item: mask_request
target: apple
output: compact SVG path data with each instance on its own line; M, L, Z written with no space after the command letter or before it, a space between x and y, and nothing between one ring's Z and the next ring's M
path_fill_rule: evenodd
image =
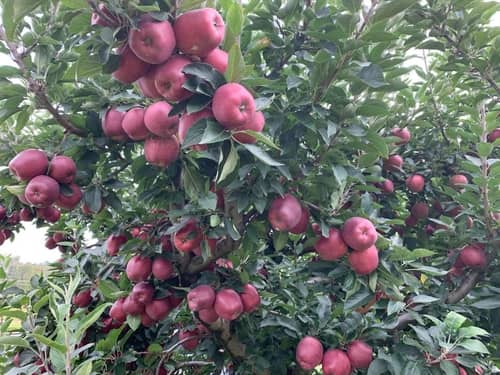
M310 216L308 208L304 206L302 206L302 212L300 220L296 226L289 230L289 232L296 234L301 234L306 232L309 222L309 216Z
M2 229L0 232L1 233L2 233L5 238L6 239L7 239L11 238L12 234L12 230L8 229Z
M48 176L44 175L40 175L31 179L28 183L25 189L25 196L29 203L36 207L47 207L54 203L57 199L59 195L60 191L60 187L56 180Z
M412 216L416 219L426 219L429 215L429 207L426 203L422 202L416 202L411 208L411 216Z
M352 369L351 364L348 357L342 350L336 349L328 349L324 354L322 362L323 375L349 375L352 373Z
M177 126L179 122L179 117L176 115L169 117L169 114L172 108L170 104L164 101L159 101L154 103L147 107L144 117L144 121L145 125L151 133L157 136L162 137L168 137L173 135L177 133Z
M346 254L348 249L347 245L343 239L341 231L335 228L330 228L328 237L322 237L317 241L315 245L315 249L321 259L327 261L331 261L336 260L340 258Z
M203 238L203 234L197 224L194 220L191 220L186 223L186 225L179 230L174 234L174 244L175 248L182 252L189 252L199 247Z
M398 142L397 141L396 145L402 145L406 144L410 141L411 137L411 135L410 131L406 128L400 128L396 127L391 130L391 135L395 137L398 137L402 140Z
M84 290L79 292L78 294L74 295L72 301L75 306L82 308L84 308L90 305L92 301L91 291L90 289L86 289Z
M251 135L238 132L241 131L250 130L261 133L265 125L265 118L263 112L257 111L259 112L255 112L250 121L241 127L237 129L238 131L233 134L233 138L237 140L238 142L242 143L251 144L256 143L256 138Z
M494 143L499 137L500 139L500 128L497 128L488 134L487 138L488 142Z
M219 318L218 314L216 312L213 308L209 308L207 309L203 309L198 311L198 316L201 321L207 324L212 324L216 322Z
M92 13L91 20L91 26L100 25L98 26L109 27L115 27L118 25L118 21L116 17L111 14L104 3L99 3L98 6L99 11L106 15L108 19L103 18L99 13L95 12Z
M203 8L185 12L175 20L174 26L177 48L184 53L188 55L193 55L201 57L205 57L213 50L220 45L224 38L225 30L224 22L220 14L214 8Z
M463 248L460 252L458 259L465 266L473 268L484 268L487 264L487 258L483 248L476 246L472 245L468 245Z
M112 256L116 256L117 255L119 251L121 246L123 245L128 241L126 236L122 234L118 235L110 235L107 240L106 244L106 248L108 255Z
M129 31L128 38L128 45L135 55L142 60L150 64L160 64L165 62L173 53L175 46L175 37L173 29L171 25L168 21L164 21L158 22L146 20L142 20L139 24L137 29L134 28Z
M422 192L424 189L425 185L425 181L424 177L418 174L414 174L409 176L406 180L406 185L409 190L413 192Z
M145 311L148 316L155 321L160 321L166 318L170 311L171 307L167 298L161 299L155 299L145 306Z
M112 140L120 142L128 140L128 137L123 128L122 124L125 113L120 111L115 108L109 108L104 115L102 121L102 129L105 136L111 138Z
M159 256L154 259L152 266L152 272L154 277L159 280L166 280L170 278L174 275L174 268L172 262L160 256Z
M216 296L214 289L208 285L203 284L194 288L187 294L188 306L191 311L196 312L205 309L212 309L214 305Z
M199 120L207 118L213 118L213 114L211 110L206 108L198 112L192 113L191 114L185 113L180 117L179 124L178 132L179 142L182 144L184 141L189 129L199 121Z
M381 191L381 192L386 194L390 194L394 192L394 185L392 181L388 179L385 179L383 182L375 184Z
M141 324L145 327L152 327L154 324L155 326L156 321L150 318L147 314L148 313L143 312L141 315Z
M170 252L172 251L172 247L171 238L169 235L163 235L160 237L160 241L161 247L163 252Z
M150 65L137 57L127 45L119 51L120 55L120 59L118 68L111 75L117 80L125 84L129 84L134 82L141 77L145 75L150 67Z
M172 294L167 297L168 302L172 309L176 308L177 307L183 302L184 298L176 296L175 294Z
M20 215L18 211L12 211L7 220L7 223L11 225L15 225L20 223Z
M57 155L51 160L48 171L48 175L53 178L60 183L65 184L69 184L73 182L76 176L77 168L75 162L69 157L62 155Z
M153 300L155 289L153 285L147 282L142 281L144 282L140 282L133 287L131 295L130 294L131 298L141 304L145 305L149 303Z
M367 275L374 271L378 266L379 262L378 251L374 245L363 251L354 251L349 254L348 259L351 266L355 273L359 275Z
M125 314L128 315L137 316L143 314L145 310L145 306L144 305L133 298L131 294L125 298L125 299L122 307Z
M148 98L155 99L163 98L162 97L156 88L155 84L154 77L156 73L156 67L151 67L146 74L137 80L137 84L142 95Z
M231 289L223 289L217 292L214 305L214 309L219 316L223 319L230 321L237 319L242 313L244 308L241 298L237 292Z
M449 182L450 187L451 187L457 190L461 190L460 189L464 187L462 186L468 184L468 179L465 175L461 174L457 174L450 177Z
M0 204L0 220L3 220L6 216L7 215L7 211L6 207Z
M185 66L191 63L191 60L183 56L178 55L174 55L163 64L157 67L154 78L156 88L160 95L170 102L176 102L184 100L193 95L190 91L186 90L183 86L186 80L186 75L182 72Z
M126 318L126 314L123 309L123 304L125 300L125 298L121 298L117 300L116 300L111 307L109 312L109 316L115 321L119 323L121 323L125 322Z
M317 338L309 336L304 336L300 341L297 346L296 351L296 361L302 369L307 371L312 370L316 367L322 362L324 349L321 343Z
M199 343L199 334L197 330L197 329L190 330L184 329L179 332L179 341L182 342L181 345L185 350L191 351L195 350Z
M215 92L212 102L212 110L215 118L221 125L223 127L230 130L240 128L251 121L255 113L255 102L251 93L244 87L237 83L226 83L218 88Z
M61 208L68 210L71 210L77 207L81 200L83 196L83 194L79 186L73 183L66 186L71 190L71 193L69 194L61 189L58 197L55 204Z
M50 237L46 240L45 245L45 247L48 249L55 249L57 246L57 244L55 240L51 237Z
M27 149L17 154L9 163L8 166L10 170L19 180L26 181L30 180L35 177L46 173L49 164L47 156L44 151L36 149Z
M52 206L48 207L36 208L37 217L41 219L43 219L50 223L54 223L58 221L60 219L61 213L59 210Z
M353 369L364 369L368 368L373 359L373 351L371 347L363 341L359 340L355 340L348 345L347 350L347 354L349 358L351 365Z
M219 48L216 48L211 51L204 57L203 62L210 64L212 66L223 75L226 72L228 64L228 53L223 50Z
M123 119L122 124L123 129L130 139L137 141L141 141L146 139L150 135L149 131L145 125L144 120L144 116L145 112L144 108L136 107L129 110L125 115Z
M26 208L22 208L19 212L19 216L21 221L25 221L29 222L33 220L34 216L31 210L31 209L24 207Z
M0 245L4 245L2 244L6 241L6 237L4 233L2 232L0 232Z
M15 367L20 367L21 363L20 353L18 351L14 356L12 360L12 362Z
M130 259L127 264L126 269L126 273L129 280L136 282L144 281L148 279L152 272L152 262L150 258L146 256L136 255Z
M180 149L179 144L177 140L174 136L170 136L166 138L162 138L152 137L147 139L144 144L144 148L145 158L150 164L164 168L168 167L172 163L178 158L179 153Z
M386 159L384 160L383 165L383 169L387 171L399 171L402 169L403 165L403 158L399 155L395 154L397 155L391 155Z
M268 219L273 229L280 231L288 231L296 227L300 222L302 215L302 206L296 197L290 194L286 194L282 197L276 198L271 204L268 215Z
M353 217L345 221L342 230L342 237L349 247L356 251L362 251L374 245L377 239L378 235L376 230L372 222L364 218L360 217Z
M254 311L259 307L261 302L259 294L256 288L251 284L245 284L243 287L243 291L240 295L243 306L243 312L250 313Z

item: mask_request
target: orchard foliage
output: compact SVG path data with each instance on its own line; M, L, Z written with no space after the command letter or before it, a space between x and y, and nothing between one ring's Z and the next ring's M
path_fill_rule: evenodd
M1 52L11 56L15 66L0 66L0 159L5 167L0 171L0 241L15 240L22 219L47 229L47 252L58 247L62 257L49 274L33 278L28 291L19 290L6 277L7 259L1 258L0 277L0 372L8 374L300 374L307 370L319 374L479 374L495 372L500 364L500 271L499 262L500 162L499 157L500 35L489 19L500 10L499 3L476 0L265 0L204 2L196 0L107 0L2 0ZM219 47L228 54L227 68L219 56L184 57L181 94L160 110L169 130L164 134L152 126L136 128L111 134L105 124L122 124L123 111L139 116L154 102L159 86L144 86L149 65L124 46L144 21L172 23L183 13L205 7L217 8L225 24L225 36ZM41 203L61 213L60 217L43 215L22 198L30 178L51 179L51 167L45 165L24 181L9 173L8 162L24 149L43 149L51 162L57 154L73 159L77 176L49 183L67 199L82 188L81 207L62 207L53 196ZM235 92L246 97L236 120L223 110ZM191 27L176 25L177 49L193 53L178 37ZM139 70L135 78L121 76L117 68ZM153 64L164 63L173 48L170 44ZM176 120L211 107L212 114ZM259 110L264 116L247 125ZM124 63L126 54L136 63ZM209 48L219 45L216 37Z

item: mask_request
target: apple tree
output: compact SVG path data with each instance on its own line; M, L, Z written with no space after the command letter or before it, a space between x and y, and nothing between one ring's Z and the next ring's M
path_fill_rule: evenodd
M47 231L46 251L61 251L61 260L51 265L51 273L33 278L29 290L18 289L7 277L8 258L0 258L0 369L5 374L338 374L487 374L500 371L500 269L497 255L500 244L500 123L500 34L490 21L500 10L499 3L476 0L285 0L218 1L168 0L1 0L0 51L13 62L0 67L0 160L0 242L13 240L27 221Z

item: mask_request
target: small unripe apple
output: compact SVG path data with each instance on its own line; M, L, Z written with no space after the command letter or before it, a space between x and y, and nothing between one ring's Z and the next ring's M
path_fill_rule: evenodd
M194 220L191 220L186 223L187 224L174 234L174 245L179 251L184 252L189 252L199 247L203 238L203 234L197 224Z
M136 255L130 259L127 264L126 269L126 273L129 280L136 282L144 281L148 279L152 272L152 261L149 257L145 257L138 255Z
M77 168L75 162L69 157L62 155L57 155L51 160L48 171L48 175L60 183L65 184L69 184L73 182L76 176Z
M170 104L164 101L159 101L154 103L147 107L144 117L144 121L145 125L151 133L159 137L168 137L177 134L177 126L179 122L179 118L177 114L169 118L169 114L172 108Z
M383 169L387 171L399 171L402 169L403 165L403 158L399 155L395 154L397 155L391 155L386 159L384 160L383 165Z
M26 181L30 180L35 177L46 173L49 164L47 156L44 151L36 149L26 149L15 156L9 163L9 169L19 180Z
M25 207L26 208L22 208L19 212L19 216L21 221L28 221L28 222L33 220L34 216L31 210L30 209Z
M348 345L347 352L349 359L353 369L364 369L368 368L373 359L373 352L371 347L363 341L359 340L355 340Z
M171 307L167 298L161 299L156 299L152 301L146 305L145 311L148 316L155 321L160 321L166 318L170 311Z
M122 124L123 129L130 139L137 141L141 141L146 139L150 135L149 131L145 125L144 120L144 116L145 112L144 108L139 107L135 107L130 109L125 115L123 119Z
M182 341L181 346L185 349L189 351L191 351L195 350L199 343L199 334L197 330L196 329L192 330L190 330L184 329L179 332L179 341Z
M402 140L398 142L397 141L396 145L402 145L406 144L410 141L411 137L411 135L410 131L406 128L400 128L396 127L391 130L391 135L395 137L398 137Z
M353 217L347 220L346 220L342 228L342 239L346 242L348 246L357 251L362 251L369 248L374 245L378 237L377 232L373 224L370 220L360 217Z
M374 271L378 267L379 261L378 253L378 249L374 245L363 251L354 251L349 254L348 259L351 266L354 271L359 275L367 275Z
M137 57L127 45L120 52L120 59L118 68L111 74L115 79L125 84L129 84L136 81L146 73L150 67L150 65Z
M66 186L72 191L68 194L65 190L61 189L58 197L55 204L61 208L68 210L71 210L77 207L81 200L83 196L83 194L79 186L73 183Z
M424 219L428 217L429 215L429 207L426 203L422 202L417 202L412 206L411 210L411 214L414 218L419 219Z
M282 197L276 198L271 204L268 215L268 219L273 229L280 231L287 231L294 228L300 221L302 214L302 207L299 201L292 194L286 194Z
M166 280L170 278L174 275L174 268L172 262L164 258L159 256L154 259L152 266L152 272L154 277L159 280Z
M125 300L125 298L121 298L117 300L116 300L111 307L109 312L109 316L115 321L119 323L121 323L125 322L126 318L126 314L123 310L123 304Z
M231 289L221 289L216 295L215 303L214 304L214 308L218 315L223 319L230 321L237 319L241 315L243 311L243 304L241 298L237 292Z
M462 186L468 184L468 179L465 175L461 174L456 174L458 175L453 175L449 180L449 185L453 188L457 190L461 190L460 189L464 187Z
M342 237L341 231L335 228L330 228L328 237L322 237L317 241L315 245L315 249L321 259L327 261L332 261L340 258L346 254L348 249L347 245Z
M56 180L48 176L43 175L39 175L30 180L26 187L24 192L25 196L29 203L36 207L47 207L54 203L57 199L59 195L60 191L60 187Z
M128 43L130 48L138 58L150 64L159 64L163 63L171 56L175 46L175 37L173 29L171 25L168 21L154 22L155 21L142 20L139 24L137 29L131 29L128 35Z
M155 137L149 138L145 141L144 146L145 158L150 164L164 168L168 167L171 164L178 158L179 153L180 149L179 144L177 140L174 136L170 136L166 138L159 138Z
M156 73L156 67L151 67L146 74L139 79L136 82L142 95L148 98L157 99L162 97L156 88L155 84L154 77Z
M348 357L344 351L337 349L328 349L324 354L322 363L323 375L349 375L352 373L352 369L351 364Z
M75 306L82 308L84 308L90 305L92 301L91 290L89 289L85 289L87 290L80 291L78 294L74 295L72 301Z
M201 321L208 324L212 324L216 322L219 318L218 314L216 312L213 308L208 308L210 309L203 309L198 311L198 316Z
M178 55L174 55L163 64L157 67L154 78L155 82L155 86L160 95L170 102L176 102L184 100L193 95L190 91L186 90L183 86L186 80L186 75L182 72L185 66L191 63L189 59L183 56Z
M265 118L262 112L259 111L254 113L251 120L249 122L237 129L238 131L251 130L259 133L263 131L265 124ZM242 143L252 144L256 142L256 138L251 135L237 132L233 134L233 138Z
M304 370L308 371L313 369L319 365L322 362L324 349L320 341L314 337L307 336L302 338L297 346L296 351L296 360L300 367Z
M124 313L128 315L137 316L143 314L145 310L145 306L132 297L132 295L128 295L125 299L122 306Z
M219 48L216 48L209 52L203 60L203 62L207 63L211 65L218 71L223 74L226 72L228 64L228 53L223 50Z
M153 300L155 289L153 285L147 282L140 282L134 286L132 290L132 292L130 296L136 301L141 304L145 305L149 303Z
M245 313L250 313L256 310L260 305L261 300L258 292L256 288L251 284L245 284L243 287L243 291L240 295L243 305L243 309Z
M251 121L255 113L255 102L251 93L244 87L237 83L228 83L219 87L215 92L212 102L212 109L214 116L221 126L227 129L236 129L241 127Z
M425 181L424 177L418 174L413 174L406 179L406 185L409 190L413 192L422 192L424 189L425 185Z
M497 128L488 134L487 138L488 142L494 143L499 137L500 139L500 128Z
M473 268L484 268L487 264L487 260L486 255L483 248L474 245L470 245L465 247L461 250L458 258L463 265Z
M124 235L110 235L107 240L106 244L106 248L108 255L112 256L116 256L118 253L122 245L124 245L127 241L127 237Z
M120 142L125 141L129 138L123 129L122 123L126 112L122 112L114 108L109 108L104 115L102 121L102 129L105 136L111 138L112 140Z
M214 289L211 286L202 284L194 288L187 294L188 306L190 310L196 312L205 309L212 309L214 305L216 296Z

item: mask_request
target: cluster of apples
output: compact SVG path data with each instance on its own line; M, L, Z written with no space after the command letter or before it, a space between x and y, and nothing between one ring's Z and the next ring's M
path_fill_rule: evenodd
M463 275L466 267L474 269L482 269L486 267L488 262L487 257L485 250L485 244L481 243L476 243L467 245L460 249L459 254L450 270L449 269L448 275L457 277ZM453 255L453 252L450 252L450 255Z
M69 157L62 155L56 155L50 161L47 155L44 151L36 149L27 149L16 155L9 163L9 168L11 172L19 180L27 183L23 194L19 195L18 198L21 202L30 206L34 207L37 217L51 223L57 222L59 220L61 213L54 205L63 209L72 210L79 204L83 194L79 186L74 181L77 171L76 163ZM22 216L22 220L31 221L34 217L33 212L28 208L24 208L18 213Z
M304 370L309 371L315 369L318 365L322 364L323 375L350 375L355 369L364 369L368 368L373 359L373 352L371 347L363 341L359 340L355 340L348 345L346 351L339 349L329 349L325 352L322 344L317 338L310 336L306 336L301 339L296 349L296 360L299 366Z
M26 217L25 211L21 210L20 211L14 210L9 213L7 209L4 205L0 204L0 247L8 239L12 238L13 231L17 228L20 221L28 219ZM31 217L29 220L31 221Z

